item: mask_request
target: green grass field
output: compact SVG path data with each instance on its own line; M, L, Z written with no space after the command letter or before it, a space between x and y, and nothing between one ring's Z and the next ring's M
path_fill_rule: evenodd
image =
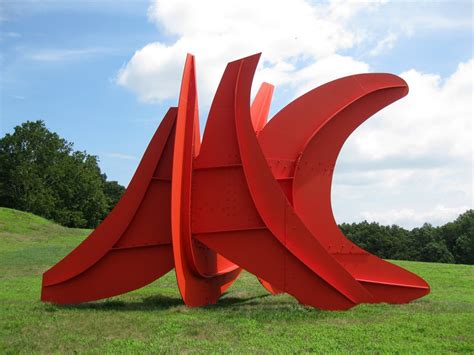
M88 230L68 229L33 215L0 207L0 353L61 352L193 352L284 352L474 352L474 266L397 261L396 263L420 275L430 283L433 293L408 305L362 305L345 312L328 312L301 306L288 295L269 296L252 275L245 272L216 305L192 310L184 306L179 295L173 272L147 287L109 300L73 306L57 306L40 302L41 274L64 256L88 234Z

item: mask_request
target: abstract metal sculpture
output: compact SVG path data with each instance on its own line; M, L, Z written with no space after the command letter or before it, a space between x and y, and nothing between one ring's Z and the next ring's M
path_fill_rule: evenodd
M284 108L266 125L274 86L263 83L250 107L251 84L260 55L255 55L229 63L223 75L210 110L202 142L200 138L194 57L188 54L184 70L178 108L170 108L152 139L123 197L109 215L87 239L43 276L42 300L60 304L85 302L122 294L150 283L175 268L179 289L186 306L201 306L215 303L244 269L257 276L264 287L271 293L285 292L295 297L300 303L323 309L336 310L347 309L361 303L405 303L429 293L429 285L418 276L368 253L345 238L337 226L331 208L331 185L335 162L345 140L359 125L376 112L407 94L407 84L399 77L388 74L360 74L332 81L303 95Z

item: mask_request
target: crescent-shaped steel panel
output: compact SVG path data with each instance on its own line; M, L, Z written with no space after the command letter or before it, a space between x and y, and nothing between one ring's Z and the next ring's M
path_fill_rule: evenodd
M343 107L338 107L337 113L327 119L317 130L306 144L303 152L297 161L293 186L293 203L296 212L325 248L365 287L372 293L377 302L405 302L423 296L429 292L429 287L426 282L416 275L402 268L387 262L361 249L346 238L339 229L334 218L331 205L331 190L332 178L337 157L344 143L351 133L362 123L376 112L407 94L408 88L405 82L398 77L388 74L367 74L353 77L349 80L356 80L359 85L352 85L358 96ZM340 80L339 84L344 85L344 80Z
M173 149L174 127L177 110L173 107L167 113L152 139L125 193L113 210L91 235L61 261L43 274L42 300L57 303L75 303L89 301L116 295L141 287L155 280L172 269L173 265L169 216L171 172L171 153ZM160 206L157 210L154 204L160 200ZM152 216L158 211L160 216ZM154 223L148 221L153 217Z
M280 189L267 165L252 126L249 108L250 88L255 68L258 61L258 55L243 60L236 88L236 128L242 162L246 178L252 197L259 212L268 227L280 242L317 275L352 302L355 303L371 301L371 297L321 246L311 235L295 213Z
M202 275L198 269L192 236L191 225L191 192L194 155L196 151L194 147L196 136L195 126L198 122L197 117L197 94L196 89L194 56L188 55L186 61L182 82L177 118L175 143L173 161L171 212L172 236L176 275L180 292L185 303L189 306L201 306L216 303L221 295L239 275L240 269L235 266L223 273L222 270L217 270L215 275ZM212 250L207 253L214 253Z

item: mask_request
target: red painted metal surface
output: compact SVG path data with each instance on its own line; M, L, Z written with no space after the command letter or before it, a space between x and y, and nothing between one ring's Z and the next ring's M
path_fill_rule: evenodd
M388 74L365 74L349 76L326 84L307 93L286 106L267 123L274 86L264 82L250 106L251 85L260 54L228 63L211 106L202 142L200 137L194 56L188 54L184 70L178 108L171 108L153 137L125 194L110 214L87 239L43 276L42 300L57 303L79 303L118 295L148 284L174 268L181 296L187 306L202 306L215 303L244 269L257 276L261 284L272 294L288 293L304 304L323 309L340 310L362 303L405 303L429 293L429 285L418 276L376 257L347 240L337 226L331 209L331 183L337 157L344 142L357 127L376 112L407 94L408 86L401 78Z

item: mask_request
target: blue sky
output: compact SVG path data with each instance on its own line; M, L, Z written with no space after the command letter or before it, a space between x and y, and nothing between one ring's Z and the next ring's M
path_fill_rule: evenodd
M99 156L101 169L111 178L127 185L150 138L168 107L176 104L182 66L186 52L193 52L197 57L202 126L219 77L227 61L263 50L262 62L254 86L264 79L276 85L272 114L296 96L328 80L358 72L390 72L402 76L411 87L409 97L376 115L353 134L344 147L337 165L333 191L333 206L338 223L367 219L413 227L426 221L436 224L445 223L467 208L472 208L472 72L473 42L472 5L470 1L350 2L260 1L199 2L173 1L61 1L5 0L0 3L0 48L1 52L0 103L1 135L11 132L15 126L27 120L43 119L49 128L75 144L75 148Z

